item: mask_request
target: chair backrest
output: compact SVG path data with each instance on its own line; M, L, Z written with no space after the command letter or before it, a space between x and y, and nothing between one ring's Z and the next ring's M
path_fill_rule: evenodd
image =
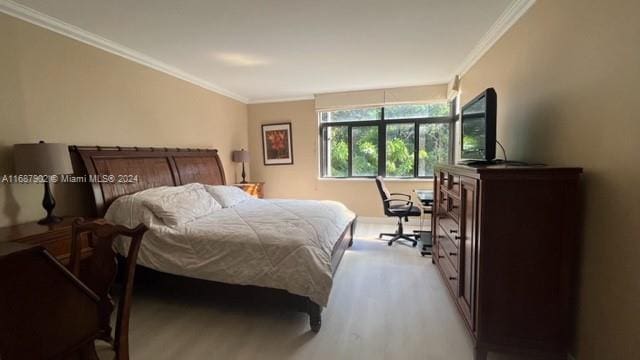
M146 226L140 224L134 229L112 224L103 219L91 221L76 219L72 225L72 233L71 256L69 265L71 272L99 296L100 300L100 317L102 333L100 338L113 342L117 360L125 360L129 359L128 331L136 262L143 235L147 230ZM113 242L117 236L130 237L129 247L124 267L122 291L120 295L116 319L115 338L111 338L111 329L110 320L114 305L110 292L116 277L117 269L117 257L113 249ZM82 259L81 247L83 239L88 240L93 252L88 258Z
M375 179L377 187L378 188L385 214L387 213L389 204L386 200L387 200L392 197L391 196L389 191L386 187L381 176L377 176Z
M43 359L79 359L88 358L80 356L93 347L93 340L100 331L98 315L99 297L86 286L46 250L42 247L9 242L0 242L0 319L0 358L4 360Z

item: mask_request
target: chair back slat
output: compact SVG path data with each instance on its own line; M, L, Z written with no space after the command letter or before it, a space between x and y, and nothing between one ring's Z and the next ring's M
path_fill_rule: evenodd
M128 329L131 301L137 257L143 236L147 230L146 226L141 224L132 229L119 225L115 225L102 219L91 221L76 219L72 225L72 234L71 255L69 269L100 297L100 317L102 333L100 338L113 344L116 354L116 360L128 360ZM126 257L124 269L122 291L119 297L118 311L116 317L116 323L115 340L111 335L111 314L114 309L114 303L111 296L111 292L117 273L117 256L113 249L114 240L121 236L130 238L129 248ZM86 259L82 259L81 246L81 240L84 237L88 238L93 253Z

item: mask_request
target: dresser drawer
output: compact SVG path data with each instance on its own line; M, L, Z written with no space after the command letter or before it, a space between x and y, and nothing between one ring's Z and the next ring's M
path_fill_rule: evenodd
M53 256L63 263L68 262L71 250L72 224L74 218L64 218L61 223L51 225L47 226L38 224L34 222L14 226L8 228L0 229L0 241L12 241L32 245L38 245L43 247L49 251ZM81 236L81 257L86 258L93 252L86 236Z
M438 264L447 283L449 287L453 293L457 298L459 290L458 288L459 286L458 279L458 273L448 259L441 246L438 250L439 252L439 260Z
M450 192L457 196L461 195L460 194L460 180L461 180L459 175L449 175L449 179L448 188Z
M33 236L15 240L15 241L26 244L33 245L40 245L47 249L50 253L56 257L58 257L69 253L70 251L71 234L70 229L62 231L53 231L37 236Z
M447 212L448 204L448 199L447 195L444 191L440 190L437 197L437 206L434 206L434 208L439 214L443 214Z
M459 264L458 266L459 261L458 259L459 249L450 238L446 235L440 235L439 238L440 249L442 250L451 263L457 272L459 269Z
M440 224L441 229L445 235L450 237L457 246L459 246L459 238L456 238L456 236L459 236L460 227L457 221L447 215L443 215L441 214L438 220L439 226Z
M440 187L445 190L457 196L461 195L460 194L460 181L461 179L459 175L451 174L445 171L439 171L438 174L440 182Z
M448 189L449 183L449 175L448 173L443 171L439 171L438 174L438 175L440 186L443 189Z
M65 237L59 239L38 243L44 247L53 255L57 258L61 258L66 257L70 254L71 248L71 237Z
M461 199L453 196L449 196L448 198L447 205L447 213L453 218L457 221L459 222L461 211Z

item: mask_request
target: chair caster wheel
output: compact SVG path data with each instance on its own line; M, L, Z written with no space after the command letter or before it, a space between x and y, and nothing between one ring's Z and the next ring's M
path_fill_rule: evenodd
M388 244L388 246L392 246L392 241L389 241Z

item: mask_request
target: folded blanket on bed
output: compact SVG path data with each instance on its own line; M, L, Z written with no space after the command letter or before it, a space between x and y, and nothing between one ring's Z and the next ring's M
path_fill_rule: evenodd
M139 264L162 272L233 284L250 285L282 289L298 295L306 296L323 307L327 304L332 284L331 255L333 247L355 215L340 203L332 201L292 200L266 200L249 197L241 201L234 200L233 206L224 208L217 203L213 204L207 199L201 201L194 197L204 185L192 184L183 187L155 188L119 198L110 206L105 217L112 222L131 227L143 222L150 230L144 236L138 259ZM128 246L126 240L116 241L116 250L122 254L126 253ZM175 205L180 199L193 202L192 208ZM172 220L166 223L163 217Z

